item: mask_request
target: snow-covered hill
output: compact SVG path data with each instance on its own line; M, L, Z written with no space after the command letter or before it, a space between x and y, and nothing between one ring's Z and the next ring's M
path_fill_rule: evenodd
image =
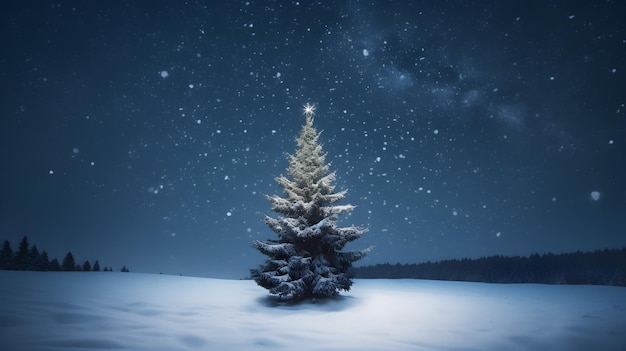
M291 306L276 304L255 282L128 273L62 272L24 272L0 271L0 350L265 350L578 350L624 350L626 346L626 288L594 286L502 285L473 283L409 280L356 280L352 291L337 299Z

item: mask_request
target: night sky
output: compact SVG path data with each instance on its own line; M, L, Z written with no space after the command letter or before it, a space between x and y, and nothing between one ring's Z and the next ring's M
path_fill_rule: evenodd
M595 250L626 247L626 6L620 1L227 1L145 1L3 1L0 7L0 239L10 239L14 250L23 236L59 260L70 250L78 262L95 259L117 270L126 264L132 271L217 277L240 278L266 259L250 246L254 239L276 238L263 221L263 215L273 215L265 195L282 194L273 178L286 173L287 154L295 151L295 140L304 122L303 105L316 104L315 123L332 169L338 173L337 190L349 190L344 202L358 206L351 214L340 217L339 225L365 225L371 230L346 249L375 248L359 265L392 262L410 263L452 258Z

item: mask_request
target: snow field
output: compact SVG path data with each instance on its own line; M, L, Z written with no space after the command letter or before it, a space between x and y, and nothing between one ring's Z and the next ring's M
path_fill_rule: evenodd
M252 281L227 280L129 273L94 272L24 272L0 271L0 350L276 350L583 350L620 350L626 343L626 288L594 286L511 285L413 280L356 280L352 291L337 298L294 305L278 303Z

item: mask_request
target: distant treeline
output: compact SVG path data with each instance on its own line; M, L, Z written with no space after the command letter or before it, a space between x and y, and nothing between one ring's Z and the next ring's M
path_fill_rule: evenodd
M626 286L626 248L619 250L600 250L593 252L580 252L561 254L535 254L528 257L515 257L495 256L473 259L455 259L415 264L380 264L372 266L354 267L352 273L357 278L371 279L380 278L395 279L406 278L438 280L484 282L493 283L531 283L554 284L580 284Z
M25 235L20 243L17 251L13 252L9 241L5 240L0 251L0 270L37 271L100 271L101 269L99 261L95 259L93 265L87 260L81 265L76 262L72 253L68 251L61 264L56 258L50 259L46 251L44 250L40 252L36 245L30 245ZM112 268L105 266L102 271L113 271ZM124 265L121 270L123 272L130 272Z

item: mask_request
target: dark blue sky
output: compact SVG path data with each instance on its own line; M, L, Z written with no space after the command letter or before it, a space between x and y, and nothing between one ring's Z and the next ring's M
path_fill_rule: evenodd
M339 224L368 226L370 231L350 247L376 247L360 264L419 262L438 259L618 248L626 246L626 45L625 6L619 1L562 1L489 1L315 1L105 1L4 1L0 6L1 43L0 62L0 233L16 247L22 235L60 260L70 249L78 261L95 259L118 270L123 263L135 271L240 278L266 258L251 247L252 240L275 237L262 221L265 214L273 215L264 196L282 192L273 179L284 172L303 121L302 106L309 102L317 105L316 124L333 169L338 173L338 189L348 189L346 202L359 206Z

